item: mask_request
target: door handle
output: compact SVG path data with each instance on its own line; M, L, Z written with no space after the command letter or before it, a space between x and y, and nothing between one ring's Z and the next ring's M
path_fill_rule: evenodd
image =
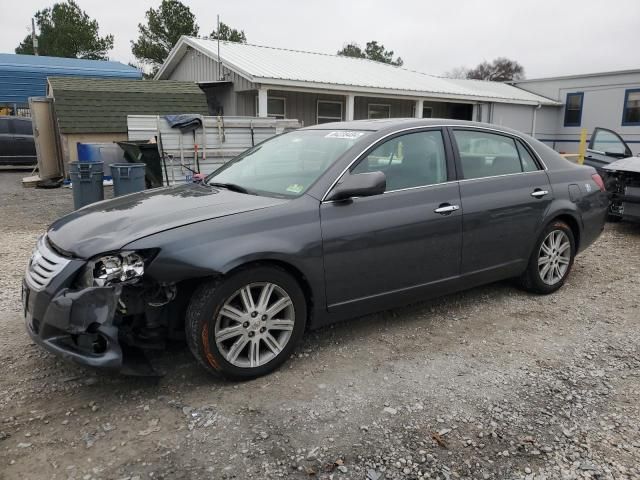
M530 195L533 197L540 198L548 194L549 193L547 190L535 189Z
M459 209L459 205L455 205L447 204L446 203L441 205L433 211L436 213L438 213L442 215L447 215Z

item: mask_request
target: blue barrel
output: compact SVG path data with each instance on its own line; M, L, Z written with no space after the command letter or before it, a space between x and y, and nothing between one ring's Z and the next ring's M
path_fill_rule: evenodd
M72 185L74 205L74 210L104 199L103 184L103 166L102 162L70 162L70 166L69 173Z
M78 161L83 162L95 162L102 161L100 149L100 145L92 143L83 143L77 142L77 149Z
M118 163L110 165L113 181L114 197L116 197L145 190L145 169L146 165L143 163Z

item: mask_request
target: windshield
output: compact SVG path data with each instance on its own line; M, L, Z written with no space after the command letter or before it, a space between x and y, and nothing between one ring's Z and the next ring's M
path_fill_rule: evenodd
M210 184L252 194L281 197L296 197L301 195L328 169L339 156L370 132L347 130L300 130L277 136L243 153L211 174L205 181Z

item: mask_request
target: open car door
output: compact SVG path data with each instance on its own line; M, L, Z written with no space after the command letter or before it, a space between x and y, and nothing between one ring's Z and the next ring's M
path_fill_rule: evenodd
M602 167L614 161L624 158L630 157L633 155L631 150L622 138L614 131L608 129L597 127L592 134L586 153L584 163L597 169L602 176L603 172Z

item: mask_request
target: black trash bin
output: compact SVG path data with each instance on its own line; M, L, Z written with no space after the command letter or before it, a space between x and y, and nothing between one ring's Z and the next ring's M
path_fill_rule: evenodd
M154 188L163 186L163 175L161 159L158 150L157 144L144 141L122 141L116 143L125 151L125 158L132 163L143 163L146 165L145 174L146 188Z

